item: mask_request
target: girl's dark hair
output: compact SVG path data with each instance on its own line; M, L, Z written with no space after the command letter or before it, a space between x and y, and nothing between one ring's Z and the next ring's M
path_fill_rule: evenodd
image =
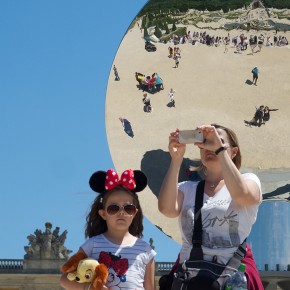
M133 203L137 208L138 210L129 228L129 232L134 236L141 238L143 237L143 214L137 194L121 186L118 186L113 189L104 193L98 195L92 204L91 209L86 218L86 222L85 237L92 237L103 233L107 231L107 224L105 220L99 215L99 210L104 209L107 201L110 195L115 192L121 190L127 193L133 197Z

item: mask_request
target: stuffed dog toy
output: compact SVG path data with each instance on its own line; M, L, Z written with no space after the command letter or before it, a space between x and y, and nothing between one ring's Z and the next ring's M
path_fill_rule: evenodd
M107 267L103 264L99 264L98 261L87 257L83 252L78 252L69 259L61 268L62 272L68 273L67 278L71 281L75 281L79 283L91 283L91 289L96 290L101 290L104 285L106 284L108 275L108 271Z

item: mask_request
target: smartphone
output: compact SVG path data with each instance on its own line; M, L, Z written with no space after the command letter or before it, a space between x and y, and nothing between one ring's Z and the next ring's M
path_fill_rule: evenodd
M194 130L183 130L179 131L179 143L188 144L198 142L204 142L203 132L200 130L196 129Z

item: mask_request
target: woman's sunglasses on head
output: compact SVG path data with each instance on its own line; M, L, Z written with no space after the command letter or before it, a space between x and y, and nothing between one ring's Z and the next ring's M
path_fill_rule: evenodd
M133 204L127 204L123 206L121 206L117 204L112 204L108 206L107 205L106 212L109 213L107 214L112 216L118 214L122 209L126 214L131 216L135 214L137 210L136 206Z

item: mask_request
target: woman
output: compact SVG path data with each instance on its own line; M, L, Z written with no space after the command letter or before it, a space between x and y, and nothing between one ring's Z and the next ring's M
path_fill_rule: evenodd
M264 122L269 121L270 117L270 111L276 111L279 109L271 109L267 106L265 106L263 113L263 120Z
M251 173L242 174L238 171L241 166L241 155L237 138L233 131L220 125L213 124L196 127L203 131L204 143L193 143L200 150L201 166L205 176L204 196L202 210L202 241L203 259L210 261L216 259L218 263L226 264L241 243L247 238L256 219L258 207L262 200L261 186L258 177ZM186 181L178 184L178 177L184 154L187 146L178 142L178 130L169 135L169 150L171 157L171 163L162 185L158 200L159 211L166 216L172 218L178 217L182 239L182 246L180 254L180 262L189 259L190 252L192 247L192 238L195 196L198 182ZM243 261L247 264L248 274L248 289L263 289L250 249L249 248Z

